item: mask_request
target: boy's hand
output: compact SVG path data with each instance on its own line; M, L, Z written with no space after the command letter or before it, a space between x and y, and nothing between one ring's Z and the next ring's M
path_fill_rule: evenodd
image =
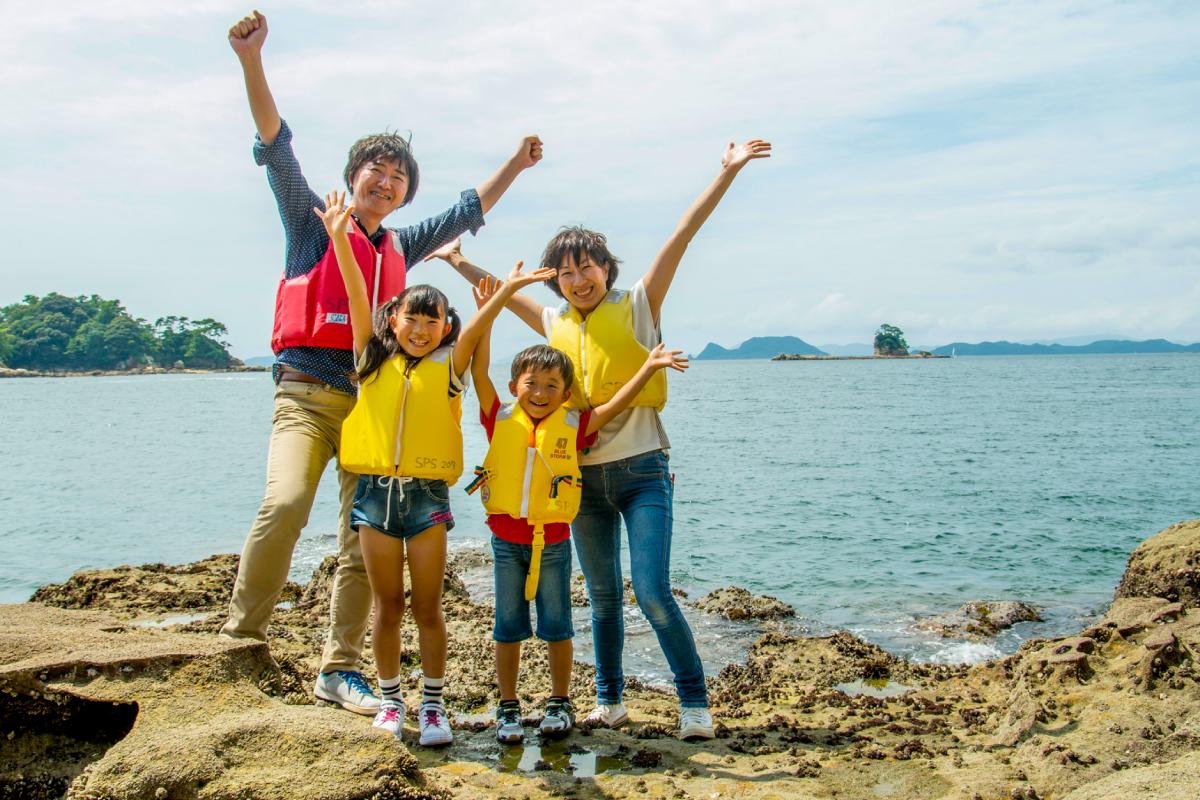
M532 135L524 137L513 159L519 164L522 169L526 169L532 167L542 159L542 153L543 143L537 135Z
M498 292L503 284L498 278L489 275L480 279L477 285L472 287L472 290L477 308L481 308L486 304L488 300Z
M729 169L739 169L746 164L749 160L770 157L771 153L771 144L761 139L752 139L740 145L730 142L722 158L722 167Z
M352 222L353 206L344 206L345 192L333 191L325 196L325 210L314 208L314 212L322 221L331 240L335 240L338 237L347 237L349 226Z
M656 370L666 368L671 368L681 372L685 371L689 366L689 359L682 355L683 350L666 350L664 345L660 343L651 350L647 357L646 364Z
M268 30L267 21L264 15L256 10L249 16L245 17L230 28L228 34L228 39L231 47L239 57L259 52L264 44Z
M431 253L425 257L424 261L429 261L438 258L442 259L450 263L455 256L461 256L461 237L459 237Z
M554 277L557 271L552 268L546 268L537 270L532 273L522 273L523 261L518 261L513 269L508 276L507 283L513 286L515 292L530 284L547 280Z

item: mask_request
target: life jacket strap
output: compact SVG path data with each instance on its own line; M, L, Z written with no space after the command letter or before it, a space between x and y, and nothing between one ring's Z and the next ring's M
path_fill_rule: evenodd
M530 565L525 584L524 595L526 601L533 601L536 597L540 576L540 565L542 554L545 544L545 535L543 523L537 522L534 527Z
M492 471L482 466L476 466L474 469L474 478L465 488L466 493L469 495L474 493L492 477Z
M550 497L553 499L558 497L559 484L564 482L569 486L573 486L581 490L583 483L582 479L578 479L570 475L561 475L551 478Z

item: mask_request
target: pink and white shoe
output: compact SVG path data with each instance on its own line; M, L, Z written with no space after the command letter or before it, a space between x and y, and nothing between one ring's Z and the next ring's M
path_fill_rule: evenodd
M381 704L372 724L373 728L379 728L387 731L396 737L400 739L406 710L404 704L400 702L385 700Z
M453 740L453 734L451 729L448 715L444 706L440 703L423 703L420 708L418 714L420 735L419 744L423 746L435 747L449 745Z

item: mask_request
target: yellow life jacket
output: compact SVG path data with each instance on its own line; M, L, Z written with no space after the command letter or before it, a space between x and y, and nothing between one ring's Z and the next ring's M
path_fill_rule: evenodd
M585 318L567 302L563 304L552 319L548 333L549 345L566 353L574 365L576 384L582 389L573 393L567 405L577 408L595 407L609 401L624 384L633 378L645 361L649 351L635 338L631 294L627 291L613 289ZM662 410L667 398L667 382L665 370L658 370L633 400L630 406L646 406Z
M526 520L534 526L531 560L525 587L525 600L533 600L536 594L540 572L540 561L545 542L544 526L549 523L570 523L576 516L580 503L582 481L578 462L577 443L580 421L579 412L561 407L536 425L517 402L512 402L501 407L497 414L489 448L477 480L468 489L469 493L482 484L481 497L488 514L502 514Z
M453 486L462 472L461 396L449 397L451 347L447 345L424 357L409 374L405 376L405 358L401 355L388 360L359 387L357 403L342 424L339 460L342 469L361 474L442 480Z

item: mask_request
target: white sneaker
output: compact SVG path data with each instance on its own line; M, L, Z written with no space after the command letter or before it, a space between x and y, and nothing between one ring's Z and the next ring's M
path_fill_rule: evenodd
M338 705L352 712L364 715L375 715L380 709L380 700L371 690L362 673L357 671L337 671L333 672L320 673L314 685L313 692L315 697Z
M406 709L403 703L389 700L382 702L373 722L373 727L382 729L387 731L397 738L401 736Z
M442 746L450 744L454 739L445 707L439 703L425 703L420 708L418 714L420 735L419 744L423 746Z
M628 713L623 703L611 704L599 704L582 720L582 726L590 728L615 728L628 721Z
M715 735L713 720L709 710L703 707L682 707L680 715L680 725L679 738L686 740L713 739Z

